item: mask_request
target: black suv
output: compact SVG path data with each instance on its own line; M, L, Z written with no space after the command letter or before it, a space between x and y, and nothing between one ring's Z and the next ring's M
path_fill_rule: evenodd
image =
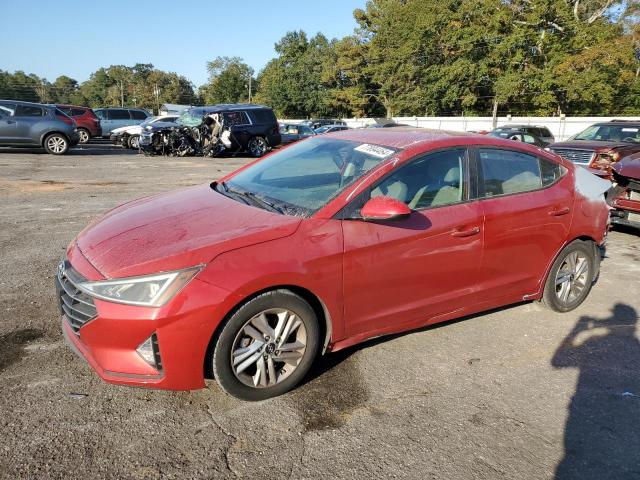
M183 113L176 122L178 126L168 128L152 124L145 127L141 134L139 145L141 149L147 153L155 154L160 153L159 148L163 148L168 143L162 139L161 135L167 136L178 131L182 132L181 146L185 145L184 136L188 135L187 141L191 143L193 154L203 153L204 145L197 145L203 141L196 131L207 119L209 115L218 114L221 119L223 128L230 130L231 147L226 150L233 152L245 151L256 157L260 157L282 142L277 119L272 109L261 105L245 104L219 104L214 106L193 107ZM174 153L163 150L163 153Z
M544 126L513 124L510 124L498 127L491 132L491 136L499 138L510 138L512 134L523 132L537 137L543 141L545 146L554 142L555 138L548 128Z

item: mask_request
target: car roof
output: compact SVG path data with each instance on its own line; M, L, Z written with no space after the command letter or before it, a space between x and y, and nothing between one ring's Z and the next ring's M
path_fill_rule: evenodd
M592 125L593 126L629 126L633 127L640 126L640 121L624 120L626 121L620 120L612 120L614 121L604 122L599 122Z
M55 105L42 104L42 103L24 101L18 100L0 99L0 102L8 102L16 104L29 105L27 106L51 107Z
M195 107L190 108L189 111L194 112L201 112L202 114L219 112L226 111L253 110L258 110L263 109L272 110L271 108L266 106L254 104L217 104L215 105L211 105Z
M330 133L332 137L355 141L365 143L370 143L394 148L403 149L415 144L424 142L428 143L446 139L475 137L476 138L486 138L485 136L471 133L411 127L397 127L390 129L377 128L375 129L348 129Z
M529 128L543 128L547 129L548 127L541 125L535 125L515 124L507 124L500 126L496 127L496 129L505 128L512 128L510 129L516 128L520 129Z
M56 103L58 104L51 104L51 105L56 107L71 108L76 108L90 110L91 108L89 107L76 105L68 104L62 104Z

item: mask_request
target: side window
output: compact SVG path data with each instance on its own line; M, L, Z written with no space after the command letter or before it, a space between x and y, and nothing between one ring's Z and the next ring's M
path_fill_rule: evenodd
M80 116L84 115L86 111L83 109L82 109L75 108L71 109L71 115L74 116Z
M4 118L9 117L14 115L16 106L14 105L16 104L1 103L0 106L0 118Z
M508 150L486 149L480 149L480 161L484 182L484 196L487 197L531 191L542 187L539 162L535 156Z
M42 108L34 106L22 105L18 105L16 109L15 116L28 117L39 117L43 116L43 112Z
M264 109L255 109L251 111L255 123L262 124L276 123L277 121L275 115L272 110Z
M104 110L95 110L94 112L97 117L102 120L106 119L107 118Z
M147 116L144 112L137 110L130 110L131 118L133 119L140 120L144 120L148 117Z
M130 118L128 110L120 109L110 109L112 110L108 110L109 119L112 120L129 120Z
M228 112L223 113L224 123L228 126L245 125L250 124L248 117L246 112L242 111L234 111Z
M384 179L371 191L371 197L382 196L392 197L405 203L412 209L419 209L458 203L464 199L463 182L463 168L466 151L465 149L457 149L438 152L416 160L401 168Z
M539 159L542 179L542 185L546 186L550 185L554 183L567 173L566 168L561 165L543 158Z

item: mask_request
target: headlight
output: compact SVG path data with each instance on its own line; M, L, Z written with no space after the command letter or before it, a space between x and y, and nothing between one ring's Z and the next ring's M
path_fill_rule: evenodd
M79 283L78 288L93 297L117 303L132 305L152 307L159 307L163 305L176 295L180 290L186 286L204 266L200 265L191 268L145 276L123 278L121 279Z

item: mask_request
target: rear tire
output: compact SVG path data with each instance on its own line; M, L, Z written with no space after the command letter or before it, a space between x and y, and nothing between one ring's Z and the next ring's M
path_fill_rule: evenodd
M79 128L78 130L79 138L79 142L80 144L84 144L88 143L91 137L90 132L87 130L83 128Z
M542 303L551 310L558 312L568 312L578 307L587 297L591 289L596 273L597 267L595 255L597 251L592 242L574 241L562 250L553 264L546 281L542 299Z
M252 156L258 158L266 154L269 148L266 139L260 136L255 136L250 139L247 145L247 149Z
M62 155L68 152L69 146L69 142L67 138L63 135L58 133L54 133L48 135L44 140L43 145L47 153L55 155Z
M227 393L242 400L253 401L263 400L284 394L297 386L308 372L317 354L319 346L319 333L318 320L313 309L305 300L288 290L276 290L261 294L241 305L225 323L215 341L212 354L208 356L207 362L212 368L214 375L220 386Z

